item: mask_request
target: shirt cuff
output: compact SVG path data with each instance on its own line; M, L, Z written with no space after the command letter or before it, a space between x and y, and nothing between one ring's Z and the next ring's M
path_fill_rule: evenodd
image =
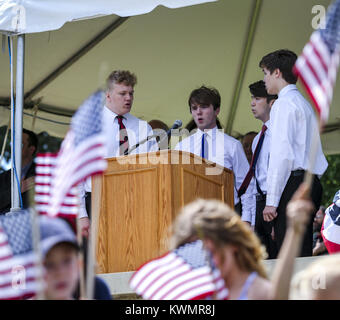
M267 194L266 199L266 206L273 206L277 208L279 204L280 200L280 197L274 196L276 195Z
M79 207L79 211L78 216L79 220L81 218L88 217L88 215L86 209L82 207Z

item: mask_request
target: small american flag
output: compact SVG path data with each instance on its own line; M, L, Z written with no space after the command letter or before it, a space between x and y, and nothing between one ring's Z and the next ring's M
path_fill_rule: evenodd
M37 280L37 255L33 253L32 232L32 215L27 211L24 210L0 216L0 299L23 299L33 297L38 291L42 289L42 285Z
M104 95L102 91L97 91L85 100L76 113L72 118L71 127L64 140L55 163L54 171L52 175L50 204L48 212L49 216L54 216L58 213L66 195L70 192L71 188L91 175L103 173L107 166L107 162L104 158L106 155L106 148L105 137L102 133L102 112Z
M320 118L322 125L327 122L329 115L329 110L333 94L333 88L335 84L340 58L340 0L336 0L329 8L326 17L326 28L315 31L312 35L309 42L304 48L302 53L296 62L294 69L295 73L299 76L315 106Z
M326 247L329 253L333 253L340 252L340 189L335 195L333 200L333 204L328 207L325 212L325 215L321 231L322 236Z
M51 194L50 194L52 178L58 154L56 153L45 153L43 154L37 154L35 160L36 166L35 173L36 171L35 182L35 199L36 209L39 214L47 214L49 209ZM79 200L78 197L78 190L76 186L73 186L64 198L62 203L59 208L57 215L61 217L75 217L77 216Z
M218 269L214 267L208 256L208 253L204 250L202 241L198 240L194 242L188 243L160 257L150 261L140 267L132 276L129 283L131 288L144 299L151 300L183 300L216 299L223 300L228 298L228 291L225 287L224 281L221 277Z

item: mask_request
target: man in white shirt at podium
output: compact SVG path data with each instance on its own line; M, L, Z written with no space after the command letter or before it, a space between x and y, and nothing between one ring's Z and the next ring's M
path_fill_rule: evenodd
M241 202L237 191L241 185L249 169L249 164L246 157L241 143L236 139L224 133L223 130L217 128L216 119L220 111L221 98L217 89L201 86L200 88L193 90L188 100L189 106L189 110L197 126L197 132L180 141L174 149L192 153L233 171L234 177L234 199L235 209L241 216L243 220L254 226L255 222L255 198L252 191L254 184L252 183L247 190L241 197Z
M130 114L134 98L134 88L137 82L136 76L129 71L117 70L111 73L107 80L106 101L103 110L103 130L107 138L107 158L127 155L130 148L153 134L152 128L147 122L136 117ZM83 184L80 189L81 196L82 200L80 206L80 211L79 215L81 228L83 236L88 236L90 224L91 192L91 180L89 177ZM158 151L158 145L156 139L154 138L142 144L137 148L130 153L142 153Z

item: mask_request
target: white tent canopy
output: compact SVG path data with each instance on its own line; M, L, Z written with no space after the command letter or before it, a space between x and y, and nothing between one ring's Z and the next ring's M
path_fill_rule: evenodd
M312 22L318 15L312 12L316 5L327 8L331 0L288 0L284 2L277 0L220 0L214 2L170 10L161 6L148 14L131 17L126 20L115 15L106 16L63 24L67 21L106 13L95 11L85 14L88 1L81 1L77 16L69 16L56 24L63 27L54 31L26 34L25 81L26 113L32 114L34 105L38 106L37 116L67 123L71 118L59 114L72 114L86 97L102 86L109 73L115 69L127 69L136 73L138 80L132 113L146 120L159 119L170 125L177 119L181 119L185 125L191 118L187 104L187 99L191 90L203 84L214 86L220 91L222 99L220 121L227 131L236 135L259 129L260 125L250 112L249 84L264 78L257 62L268 52L281 48L288 48L299 54L313 31ZM337 83L331 108L328 131L322 135L323 148L327 154L340 152L340 132L339 128L340 110L340 91ZM0 82L0 105L8 106L10 83L8 51L5 47L0 56L0 67L3 72ZM52 20L59 17L59 13L70 1L36 1L26 1L37 10L42 6L41 15ZM60 137L64 136L68 128L67 124L60 124L38 119L34 122L34 131L39 132L43 130ZM143 3L145 13L159 4L174 7L180 3L184 5L184 1L130 1L123 2L142 12L135 4ZM4 10L11 10L4 5L0 9L0 30L15 31L4 27L10 25L11 18L5 18ZM0 107L0 125L8 124L10 110ZM88 50L81 51L111 26L111 30ZM24 127L32 129L33 117L24 114ZM96 1L93 7L98 7L100 3L110 2L115 7L118 1ZM109 7L110 12L124 14ZM55 77L57 69L66 65ZM48 2L57 7L42 5ZM6 5L13 5L14 1L7 1ZM21 5L25 6L25 1L20 1ZM46 81L51 75L52 81ZM193 0L186 3L193 4Z
M170 8L176 8L193 5L205 2L211 2L216 0L142 0L99 0L95 1L91 0L30 0L6 0L0 7L0 30L12 33L20 34L24 34L49 31L59 29L67 22L115 14L122 17L134 16L144 14L150 12L160 5Z

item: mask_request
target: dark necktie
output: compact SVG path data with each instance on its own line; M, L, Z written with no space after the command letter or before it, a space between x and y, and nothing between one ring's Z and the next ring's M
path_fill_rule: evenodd
M201 149L201 157L204 158L208 159L208 147L207 138L206 140L207 135L205 132L202 136Z
M127 155L128 153L129 146L128 137L126 130L126 128L123 123L123 119L124 117L120 115L119 115L115 118L117 118L119 126L119 135L120 139L119 144L119 154L122 155Z
M241 186L238 191L238 196L241 197L246 191L249 185L251 180L255 173L255 169L256 165L259 155L263 142L265 134L266 129L267 129L266 125L263 125L261 132L260 137L254 152L251 162L249 170Z

